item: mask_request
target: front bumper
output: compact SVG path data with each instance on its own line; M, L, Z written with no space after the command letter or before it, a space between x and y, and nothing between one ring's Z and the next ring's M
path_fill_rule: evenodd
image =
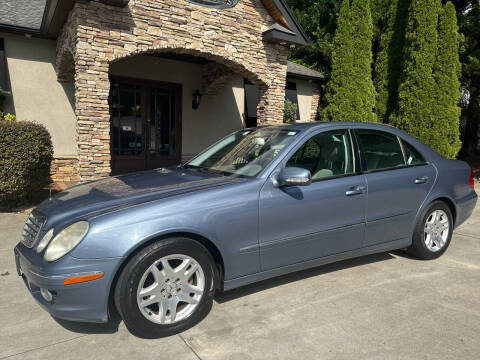
M14 248L17 272L23 279L30 293L41 306L54 317L66 320L88 322L108 322L108 305L110 289L115 273L121 262L122 258L95 259L78 259L68 255L57 261L52 263L45 262L40 254L37 254L35 250L26 248L21 242ZM63 281L70 277L89 274L101 272L105 275L99 279L83 283L68 285L63 285ZM40 292L41 288L49 290L53 295L52 301L46 301Z

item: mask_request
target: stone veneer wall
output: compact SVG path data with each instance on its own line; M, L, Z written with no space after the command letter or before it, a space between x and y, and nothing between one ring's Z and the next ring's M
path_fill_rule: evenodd
M311 122L316 121L317 117L318 109L320 98L320 91L318 88L314 88L316 89L313 89L312 101L311 110Z
M110 175L110 119L108 99L110 87L109 66L113 61L138 54L163 52L183 53L199 56L214 61L243 76L259 87L260 95L258 110L259 123L281 123L283 119L284 89L286 78L287 48L281 45L263 42L261 33L274 22L260 0L241 0L235 8L220 10L199 6L184 0L132 0L126 8L118 8L95 2L76 2L57 41L57 66L59 78L68 79L69 65L73 57L75 73L77 136L80 181L86 181Z
M75 156L54 156L51 166L51 175L52 187L59 190L62 190L67 188L78 183L80 179L78 173L78 158Z

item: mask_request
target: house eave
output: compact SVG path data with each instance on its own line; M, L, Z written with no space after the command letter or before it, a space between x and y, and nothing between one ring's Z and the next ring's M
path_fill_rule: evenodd
M287 80L288 78L297 79L311 81L317 83L324 83L328 80L327 79L326 77L314 77L306 75L301 75L288 72L287 73Z
M41 24L40 29L35 29L13 25L0 23L0 31L3 32L14 33L38 37L55 39L63 25L70 11L73 7L76 1L95 1L93 0L47 0ZM126 7L131 0L97 0L103 3L111 6L120 7Z
M289 26L290 30L297 34L298 39L296 39L296 45L307 45L311 43L311 41L300 24L299 24L297 20L284 0L273 0L273 1L286 21Z
M274 29L263 32L262 37L264 41L269 42L292 45L297 45L302 46L307 44L304 39L295 33L289 33Z

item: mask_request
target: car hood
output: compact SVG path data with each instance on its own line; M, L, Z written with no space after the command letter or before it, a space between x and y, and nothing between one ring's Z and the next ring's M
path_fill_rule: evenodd
M210 172L173 167L174 168L164 168L111 177L75 186L64 191L41 203L37 210L47 217L49 224L57 223L63 219L73 220L78 217L92 217L109 211L163 198L211 188L245 180L234 176L226 176Z

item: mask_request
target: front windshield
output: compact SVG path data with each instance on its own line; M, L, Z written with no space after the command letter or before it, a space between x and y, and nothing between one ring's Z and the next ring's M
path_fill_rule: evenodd
M298 133L298 131L281 128L262 128L258 129L244 130L232 134L206 150L187 163L184 167L193 168L206 169L212 171L253 177L260 173Z

